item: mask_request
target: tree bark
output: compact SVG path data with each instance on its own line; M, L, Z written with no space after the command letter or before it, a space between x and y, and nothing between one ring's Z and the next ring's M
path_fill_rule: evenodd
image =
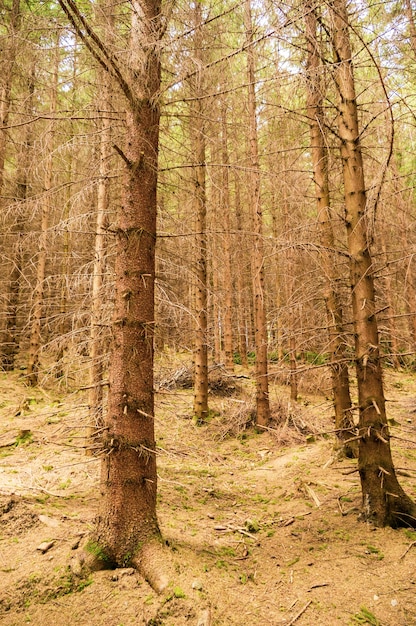
M29 123L24 130L24 139L18 154L16 175L15 194L13 205L15 239L12 256L12 266L8 280L5 308L5 319L1 344L1 367L6 371L12 371L15 366L15 360L19 347L18 314L22 273L24 257L22 245L25 229L25 219L26 215L25 204L28 195L29 177L29 171L31 159L31 152L33 145L33 126ZM33 65L29 79L27 100L25 107L25 112L28 117L32 114L35 83L35 70Z
M262 210L260 194L260 184L256 111L255 84L255 64L253 46L253 32L250 0L245 0L245 15L244 13L247 47L248 112L249 118L250 161L251 172L250 196L252 215L252 220L254 235L252 263L253 294L254 298L255 336L256 368L256 424L260 427L268 425L270 418L270 412L268 382L267 339L266 311L264 287L264 255Z
M55 134L53 118L50 127L47 131L46 143L47 149L47 154L44 171L44 195L42 200L40 232L38 245L39 249L36 268L36 282L33 297L29 353L28 359L27 380L29 385L34 386L38 384L40 360L42 316L44 304L44 297L48 241L47 236L49 225L51 206L50 192L52 187L53 169L53 147ZM56 39L54 55L53 79L50 94L50 105L52 119L57 110L58 84L60 53L59 47L60 33Z
M336 271L335 247L330 204L328 169L328 150L324 132L325 124L323 105L324 85L322 78L323 66L320 59L317 37L317 18L312 4L307 2L306 31L308 55L307 64L307 94L308 118L310 129L311 147L321 247L321 259L324 278L324 296L326 308L329 337L329 348L331 363L331 377L337 439L347 457L358 457L358 446L356 441L349 441L355 436L349 381L348 365L346 357L346 346L343 322L343 315L338 288L339 278Z
M229 175L228 140L227 115L227 110L226 101L224 100L221 107L221 120L222 174L221 197L220 205L223 218L224 229L223 242L224 263L223 274L224 308L224 339L225 367L230 372L234 372L233 347L233 328L232 324L233 302L232 261L231 252L231 213L230 208Z
M89 50L117 81L128 102L125 151L116 148L126 164L122 207L119 213L116 234L115 280L116 286L113 326L113 340L109 380L109 395L103 442L101 474L101 505L93 540L88 544L96 566L107 567L132 565L138 568L151 585L160 593L170 581L166 575L167 561L156 516L156 497L157 485L153 379L155 307L154 299L156 224L156 202L160 112L159 96L161 75L160 60L160 44L163 33L163 24L160 0L131 0L131 17L129 71L125 73L96 33L84 28L85 20L73 0L58 0Z
M159 0L136 0L132 3L131 52L131 68L136 76L126 122L125 175L123 204L119 215L116 239L116 287L108 409L105 422L104 451L101 473L102 499L96 534L97 542L108 563L123 566L130 564L136 565L156 588L163 588L167 581L155 574L152 554L160 543L160 534L156 513L156 498L157 482L154 425L153 360L156 215L156 195L160 109L159 105L160 71L159 42L161 34L161 17Z
M7 139L8 134L4 129L8 123L10 108L11 92L13 76L19 39L17 35L21 24L20 5L20 0L12 0L8 28L9 32L6 44L2 50L2 70L0 80L0 179L0 194L3 189Z
M394 469L390 445L390 438L386 414L376 313L373 270L368 238L364 170L361 148L351 50L349 38L349 23L345 0L334 0L331 4L332 32L335 59L334 74L339 97L338 112L338 129L343 172L345 204L345 220L348 244L355 341L355 354L358 390L359 412L359 459L358 464L362 490L363 506L363 517L379 526L416 526L416 506L399 485Z
M94 437L103 426L103 389L102 385L103 371L103 350L101 324L102 320L101 309L106 261L106 229L108 206L108 197L110 157L111 122L109 118L109 112L111 108L110 78L104 74L102 78L103 90L100 99L100 107L103 111L101 121L99 179L97 193L96 225L91 299L90 342L89 356L90 360L89 382L90 386L89 395L90 427L89 436Z
M193 151L195 158L193 172L194 194L195 236L195 252L196 256L195 265L195 314L194 367L194 403L193 410L197 423L201 424L205 422L209 415L208 402L208 353L207 330L207 216L205 166L206 154L203 101L203 75L201 68L203 61L203 44L201 28L202 18L202 12L200 3L196 3L194 7L194 22L195 32L194 39L195 59L198 69L193 87L193 97L195 98L191 112L192 136Z

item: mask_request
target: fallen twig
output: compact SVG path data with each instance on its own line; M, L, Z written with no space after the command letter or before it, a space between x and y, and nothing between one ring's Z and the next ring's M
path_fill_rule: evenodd
M322 583L318 583L311 586L307 591L309 592L313 590L314 589L322 587L329 586L330 583L326 582Z
M410 550L412 547L416 545L416 541L412 541L414 542L411 542L405 551L399 558L399 560L403 559Z
M312 602L312 600L310 600L299 612L290 622L288 622L287 626L292 626L301 616L307 609Z

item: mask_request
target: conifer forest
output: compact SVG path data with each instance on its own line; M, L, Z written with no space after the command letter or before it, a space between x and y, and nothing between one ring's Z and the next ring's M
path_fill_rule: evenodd
M323 625L416 626L416 3L411 0L190 0L0 0L0 622L6 626L262 626Z

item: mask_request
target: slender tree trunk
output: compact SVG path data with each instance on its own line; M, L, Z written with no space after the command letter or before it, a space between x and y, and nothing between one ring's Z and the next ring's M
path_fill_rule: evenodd
M25 203L28 191L28 178L33 142L33 128L29 123L25 129L25 137L18 154L16 176L16 187L13 212L15 216L14 234L15 242L13 246L12 263L13 263L8 280L6 301L5 322L2 337L1 367L6 371L12 371L15 366L15 358L19 350L18 311L20 296L20 291L23 263L23 256L22 244L25 228ZM26 113L28 117L32 114L34 89L34 67L29 80L28 93L26 104Z
M324 294L327 316L329 336L329 349L331 361L331 372L333 399L337 437L346 455L352 457L358 457L358 446L356 441L345 442L354 438L354 425L350 392L345 336L343 324L343 314L337 286L338 280L334 255L334 237L330 204L328 172L328 152L324 132L325 124L323 106L323 95L324 84L321 77L323 68L318 47L316 14L312 4L307 2L306 31L308 52L307 75L308 116L310 128L311 146L320 234L322 249L321 257L324 276Z
M358 462L363 498L363 517L379 526L416 526L416 506L399 485L392 461L389 432L386 415L376 314L373 269L368 240L364 170L361 148L351 50L349 39L349 23L345 0L334 0L331 4L333 45L335 57L335 78L339 96L338 129L343 170L345 203L345 216L350 264L350 273L355 339L355 351L359 407L359 429L360 437Z
M289 343L290 357L289 356L290 367L290 398L292 402L297 402L298 398L298 377L297 372L296 349L296 339L294 331L294 327L292 325Z
M10 99L18 42L19 40L17 34L21 24L20 13L20 0L12 0L10 15L8 26L8 35L4 49L2 46L2 68L0 80L0 193L2 192L4 179L4 170L7 140L8 133L4 129L8 124L10 108Z
M13 0L10 9L10 14L8 22L8 36L4 38L4 42L1 53L2 67L0 78L0 209L5 208L1 199L3 193L8 133L6 129L9 119L11 100L11 93L17 50L18 39L17 34L20 27L20 0ZM15 341L16 306L17 306L16 296L18 289L20 274L18 258L20 254L20 233L14 248L17 254L12 261L6 295L4 300L5 308L4 322L1 328L1 345L0 366L6 371L11 371L14 366L14 359L17 347ZM17 196L21 193L23 188L17 182ZM19 179L21 172L18 166L17 176ZM20 224L19 228L24 224Z
M249 121L250 156L251 178L251 197L252 219L254 235L252 265L255 327L256 377L256 387L257 391L256 400L256 422L258 426L267 426L270 419L270 412L268 382L267 341L266 311L264 287L264 258L262 209L260 195L260 184L256 111L255 84L255 66L253 46L253 33L250 0L245 0L245 25L247 45L248 112Z
M41 341L42 314L44 305L44 296L48 242L47 237L51 208L50 192L52 187L53 167L53 161L52 157L55 132L53 126L53 118L57 109L58 83L60 52L59 46L60 36L59 33L56 40L53 74L50 96L51 122L52 126L47 132L46 144L47 148L47 157L45 163L44 186L44 194L42 201L40 233L38 246L39 250L36 269L36 281L33 300L31 319L31 328L27 375L28 383L32 386L36 386L38 382Z
M90 345L89 355L90 359L89 384L90 384L89 395L90 427L89 434L91 438L103 428L103 370L102 319L102 308L103 290L106 262L106 230L108 206L111 139L111 122L110 118L111 104L110 77L103 72L101 84L103 85L99 104L102 114L100 127L100 151L99 180L97 190L97 208L96 215L93 271L91 300Z
M205 169L206 153L203 102L203 75L201 71L201 66L203 62L203 41L201 29L202 15L200 2L194 5L194 20L195 30L194 41L195 57L199 70L196 74L193 92L194 102L191 113L191 123L193 127L192 138L193 152L195 156L194 173L194 199L196 264L195 273L196 282L195 289L195 331L194 354L194 415L198 423L203 423L208 418L208 355L207 332L207 214Z
M416 29L414 15L411 0L404 0L404 8L406 16L408 20L410 33L410 42L413 54L416 60Z
M224 300L224 338L225 366L228 371L234 372L233 347L233 328L232 324L233 300L232 264L231 255L231 220L230 203L229 180L228 138L227 117L227 111L226 102L224 101L221 108L221 123L222 131L221 135L222 153L222 165L221 206L224 227L223 244L224 261L223 274Z
M408 317L408 324L412 350L416 353L416 290L414 284L414 276L411 270L414 263L412 258L406 271L405 280L406 306Z
M398 334L395 318L394 295L395 291L391 274L388 264L389 257L385 233L382 231L380 235L381 245L386 264L386 272L384 281L385 285L385 289L384 290L386 302L388 308L386 329L387 331L386 341L391 360L395 369L400 369L399 353Z
M239 266L236 275L237 307L238 333L238 347L242 366L247 369L248 367L248 340L247 342L248 330L247 328L250 317L250 301L253 299L246 296L247 283L244 270L247 264L247 258L245 246L246 237L243 228L243 219L240 192L240 182L235 175L234 195L235 199L235 209L238 237L238 254Z
M220 264L217 252L219 250L212 244L210 254L210 275L212 278L212 297L210 298L211 306L208 307L212 316L213 338L213 359L215 363L222 363L222 353L221 349L222 345L222 335L221 331L222 327L221 322L221 313L219 303L219 297L220 289L219 282Z

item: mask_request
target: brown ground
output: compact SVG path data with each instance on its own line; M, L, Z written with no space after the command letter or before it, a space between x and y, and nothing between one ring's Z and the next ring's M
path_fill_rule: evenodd
M335 458L332 437L305 438L306 426L318 433L332 429L329 402L322 396L307 394L305 383L298 408L287 411L288 388L275 385L272 402L279 404L285 419L276 432L257 433L243 429L246 396L212 397L212 407L219 412L206 427L197 427L190 418L192 399L188 389L158 393L157 427L159 448L159 521L164 536L170 545L177 573L174 590L159 598L134 570L98 571L85 579L77 578L70 569L80 538L87 536L97 510L99 460L85 456L82 446L86 415L85 395L26 388L16 374L0 374L0 623L5 626L29 624L45 626L139 626L197 626L204 607L210 609L212 626L321 625L325 626L367 624L389 626L416 626L416 533L408 530L376 529L358 520L360 489L354 462ZM393 418L394 456L402 485L416 499L416 447L415 443L416 377L408 373L386 373L389 416ZM53 543L44 553L39 548L45 542Z

